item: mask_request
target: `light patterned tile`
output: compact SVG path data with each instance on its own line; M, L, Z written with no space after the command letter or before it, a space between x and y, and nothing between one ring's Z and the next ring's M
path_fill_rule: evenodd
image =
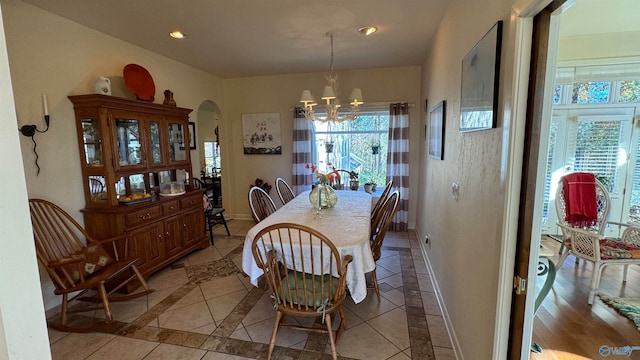
M71 333L64 332L49 328L47 328L49 340L49 343L52 344L66 336L70 334Z
M400 349L404 349L410 346L406 312L397 308L380 316L367 321L368 324L396 346Z
M197 328L214 323L208 308L207 303L203 301L198 303L186 306L173 310L167 310L158 317L159 327L163 328L186 331L192 331Z
M249 292L246 290L241 290L236 292L235 292L207 300L207 304L210 310L211 314L216 322L220 322L226 318L231 312Z
M51 355L53 360L81 360L85 359L113 339L115 336L110 334L96 333L73 333L60 339L51 346Z
M269 294L265 293L251 310L247 313L242 322L245 327L264 320L274 318L276 314L276 311L273 306L270 300Z
M456 360L455 354L453 350L454 349L449 348L434 346L433 348L436 359L437 360Z
M168 344L160 344L150 353L143 360L165 360L169 359L192 360L199 360L203 358L207 352L204 350Z
M395 289L385 292L381 292L381 296L390 301L395 305L398 306L403 306L405 303L405 298L404 293L396 289Z
M343 306L351 311L360 318L366 321L373 318L392 310L397 307L397 306L383 297L382 296L379 302L376 295L371 295L366 297L363 301L355 305L351 299L347 299Z
M156 347L160 344L158 343L149 341L118 336L87 358L87 360L109 360L113 359L124 360L135 360L142 359Z
M234 273L231 275L226 277L214 279L199 284L200 289L201 289L205 299L208 300L221 296L247 289Z
M433 346L445 347L446 348L451 348L451 344L444 320L442 316L426 315L429 331Z
M194 252L187 256L188 264L191 266L209 262L219 260L223 257L218 250L212 246L207 247L207 248Z
M253 342L268 344L273 333L275 317L274 319L267 319L262 321L245 327L246 331ZM284 328L280 328L276 337L276 345L285 347L289 347L300 342L305 341L309 335L308 332Z
M336 349L339 355L352 358L373 360L382 359L386 359L401 351L383 336L366 323L362 323L342 333L341 337L336 345Z
M250 358L233 355L223 353L219 353L210 351L201 359L204 360L253 360L253 358Z

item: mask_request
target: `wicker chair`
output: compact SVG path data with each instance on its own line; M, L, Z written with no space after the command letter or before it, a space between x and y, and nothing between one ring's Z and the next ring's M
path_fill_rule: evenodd
M249 192L249 204L252 212L252 216L255 222L258 223L268 216L275 212L276 208L275 204L271 198L266 191L259 187L253 186Z
M579 259L587 260L594 264L588 298L588 304L592 304L598 289L603 269L609 265L624 265L623 281L626 281L628 264L640 264L640 228L623 223L608 221L611 200L607 190L602 183L596 180L597 222L594 226L583 228L574 227L564 219L567 213L564 192L564 184L562 180L558 184L555 203L558 219L557 224L562 230L564 251L555 266L559 271L563 263L570 254ZM608 225L626 227L620 239L605 238L604 233Z
M269 343L268 358L270 360L274 348L278 330L282 327L302 330L328 333L333 359L337 359L335 345L341 333L347 326L342 306L346 293L346 278L347 266L352 259L350 254L341 259L335 246L322 234L313 229L303 225L288 223L281 223L269 226L258 233L252 242L252 253L257 264L264 272L264 277L276 311L274 329ZM282 323L286 315L301 317L321 317L325 326L306 327ZM341 320L334 339L331 321L331 315L339 311Z
M69 214L53 203L40 199L30 199L29 201L37 258L49 275L55 286L54 294L62 296L60 323L48 322L49 327L63 331L78 332L86 332L98 330L103 324L94 324L85 327L67 326L67 313L73 313L103 309L107 323L112 322L111 302L124 301L146 295L152 292L141 274L135 266L136 259L127 259L128 238L122 237L98 241L91 238L87 233ZM138 281L145 291L123 296L111 297L109 296L131 281ZM68 310L68 304L75 299L102 304L102 306L84 307ZM89 297L82 296L89 290L97 290L97 296ZM105 288L106 283L111 287L108 293ZM110 245L108 253L103 245ZM129 270L131 275L127 276Z
M373 220L371 228L370 240L374 261L381 259L381 248L387 231L398 208L399 200L399 192L396 190L388 196L377 215ZM380 293L378 285L376 269L372 271L373 288L377 295L379 302L380 300Z
M278 177L275 182L278 195L283 205L287 203L292 200L295 196L291 187L287 184L285 180L279 177Z

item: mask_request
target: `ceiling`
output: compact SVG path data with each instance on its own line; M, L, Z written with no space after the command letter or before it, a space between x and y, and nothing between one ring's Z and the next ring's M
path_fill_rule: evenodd
M181 2L170 0L21 0L45 10L180 62L224 78L327 71L330 63L330 39L324 35L328 32L334 33L334 66L335 70L422 65L436 30L450 0L412 0L394 1L372 0L326 0L322 1L296 0L192 0ZM595 33L637 31L640 23L635 19L639 5L638 0L577 0L563 15L561 37ZM371 36L364 36L356 30L370 24L381 29ZM187 35L187 39L177 40L169 37L168 32L180 30Z
M435 32L450 0L405 0L401 1L363 0L333 0L315 1L293 0L191 0L182 2L165 0L115 0L101 1L79 0L22 0L27 3L159 54L224 78L325 71L329 69L331 49L327 32L334 32L334 69L339 70L400 66L422 65ZM361 26L375 25L380 29L375 35L365 36L357 31ZM177 40L169 37L168 32L180 30L187 35L187 39Z

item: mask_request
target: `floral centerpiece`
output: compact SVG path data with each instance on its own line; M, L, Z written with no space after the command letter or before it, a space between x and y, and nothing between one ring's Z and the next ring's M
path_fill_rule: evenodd
M255 178L257 179L253 182L255 183L249 186L252 187L256 186L261 188L268 194L272 188L273 187L261 179L259 178Z
M305 168L310 169L317 180L317 184L312 190L309 195L309 199L311 203L320 215L321 210L335 206L338 200L337 195L331 186L333 182L338 180L340 176L337 170L329 163L326 165L330 166L331 171L327 173L321 172L315 164L306 164Z

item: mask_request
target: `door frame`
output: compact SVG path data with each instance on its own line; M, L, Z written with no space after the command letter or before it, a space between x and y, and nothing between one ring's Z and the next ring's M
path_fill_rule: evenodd
M565 5L566 0L555 0L525 1L517 1L513 8L516 26L516 52L513 93L514 103L514 119L526 119L522 122L514 121L510 131L505 124L510 160L503 161L502 165L508 177L505 181L505 207L505 217L503 233L503 254L501 266L501 286L499 298L503 304L510 304L510 308L499 305L498 311L494 358L500 358L503 353L510 359L529 359L533 322L533 300L535 292L535 281L527 281L527 293L519 296L513 287L515 274L524 279L529 279L529 274L535 274L534 267L537 263L539 242L532 243L535 220L540 218L540 202L535 200L541 191L538 187L538 174L540 150L549 139L540 139L545 127L543 120L545 110L545 85L548 81L547 66L550 46L549 39L551 16ZM500 327L503 314L509 312L508 328ZM522 154L521 158L511 158L512 154ZM515 237L515 243L508 241Z

